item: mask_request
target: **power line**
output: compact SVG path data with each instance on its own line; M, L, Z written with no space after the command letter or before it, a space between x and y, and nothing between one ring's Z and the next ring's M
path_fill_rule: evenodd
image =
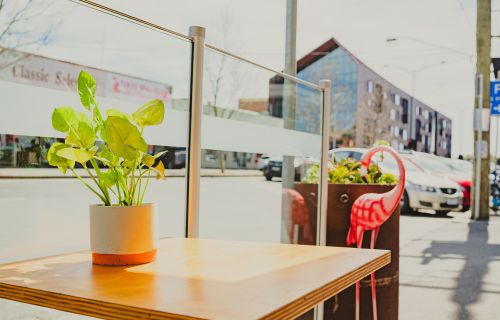
M470 31L473 33L474 33L474 29L473 28L472 23L469 18L467 14L464 6L462 2L462 0L457 0L457 2L458 2L463 14L468 26Z

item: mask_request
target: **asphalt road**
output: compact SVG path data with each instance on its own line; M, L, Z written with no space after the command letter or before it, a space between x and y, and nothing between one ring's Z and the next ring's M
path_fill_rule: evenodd
M430 214L401 216L400 244L401 248L400 293L400 319L500 319L500 312L496 307L500 292L500 218L492 219L489 224L481 223L470 223L466 214L455 214L450 217L440 218ZM83 188L78 181L71 179L37 179L15 180L5 179L0 181L0 263L4 262L84 249L88 248L88 204L96 202L92 194ZM281 221L281 183L277 181L269 182L260 177L217 177L213 178L202 178L200 199L201 211L200 216L201 236L207 238L273 242L279 242ZM159 203L160 236L182 236L184 228L185 196L185 180L181 178L171 178L164 181L152 181L147 200ZM0 300L0 319L84 319L88 318L4 300Z

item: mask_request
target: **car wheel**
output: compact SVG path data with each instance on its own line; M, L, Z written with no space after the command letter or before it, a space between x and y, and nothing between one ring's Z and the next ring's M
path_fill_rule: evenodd
M436 210L436 214L437 216L441 216L442 217L447 215L450 211L446 210Z
M266 172L265 177L267 181L272 181L273 175L269 173L267 173Z
M414 212L410 206L409 197L406 191L404 191L404 193L400 201L400 211L401 215L410 214Z

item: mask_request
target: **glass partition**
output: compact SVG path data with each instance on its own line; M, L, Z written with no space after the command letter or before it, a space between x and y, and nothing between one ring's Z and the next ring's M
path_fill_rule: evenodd
M148 152L168 151L161 159L167 169L167 180L151 180L145 201L158 203L161 236L183 236L185 227L185 172L188 119L187 107L189 102L191 52L191 42L151 30L72 2L63 0L39 1L22 1L6 0L0 18L0 153L0 208L0 262L43 256L88 248L88 206L99 200L69 173L63 175L55 168L50 168L46 159L46 153L52 142L63 139L64 135L51 128L51 115L54 108L67 105L85 113L76 91L76 82L80 70L85 69L97 80L97 99L101 109L116 108L130 114L151 99L162 99L166 107L165 119L162 125L146 127L144 131L145 138L149 145ZM18 21L8 27L9 20L18 13ZM84 175L83 169L76 170Z
M275 242L315 243L313 227L316 223L316 206L307 206L308 193L318 193L318 183L309 184L306 190L302 186L307 174L313 174L321 156L321 129L322 93L320 89L286 80L281 76L252 64L207 48L205 52L204 96L204 115L202 121L202 167L213 172L211 177L201 177L200 203L200 236L206 238Z

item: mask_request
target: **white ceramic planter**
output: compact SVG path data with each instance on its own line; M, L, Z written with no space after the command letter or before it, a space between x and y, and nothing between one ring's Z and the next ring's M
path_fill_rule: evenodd
M93 261L95 264L106 265L126 265L147 263L155 260L158 240L158 224L155 204L145 204L138 206L110 206L94 205L90 206L90 238Z

